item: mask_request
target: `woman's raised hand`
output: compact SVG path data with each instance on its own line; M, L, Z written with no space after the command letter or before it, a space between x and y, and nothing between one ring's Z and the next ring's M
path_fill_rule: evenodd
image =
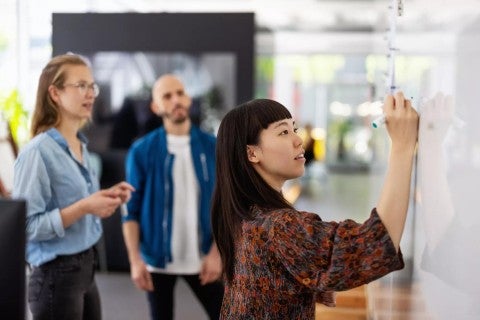
M398 148L407 151L413 151L417 142L418 134L418 127L419 117L417 112L412 106L411 101L405 98L402 92L397 92L394 96L389 95L385 98L384 107L384 112L386 116L386 126L390 137L392 141L392 148Z

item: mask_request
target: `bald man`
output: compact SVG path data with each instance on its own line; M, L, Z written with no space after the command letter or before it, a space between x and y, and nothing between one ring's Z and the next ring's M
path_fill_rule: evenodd
M173 319L174 290L175 282L179 276L184 278L205 309L211 319L218 319L223 297L223 285L219 279L221 275L221 258L212 237L210 221L210 203L215 177L215 137L202 131L191 123L189 112L192 100L185 91L183 83L175 76L168 74L159 78L153 86L151 110L163 120L163 127L157 129L135 142L129 150L126 162L127 181L133 185L135 190L123 216L123 232L130 263L131 277L136 287L146 291L152 319Z

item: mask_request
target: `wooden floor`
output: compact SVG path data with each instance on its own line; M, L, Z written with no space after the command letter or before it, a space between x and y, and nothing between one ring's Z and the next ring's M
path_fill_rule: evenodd
M315 319L318 320L367 320L367 306L366 287L362 286L351 290L336 293L336 308L328 307L321 304L316 304L316 312Z
M369 319L382 320L433 320L434 318L427 310L424 299L421 292L415 284L406 286L385 286L377 281L364 286L347 291L337 293L337 307L331 308L317 303L315 320L365 320Z
M433 320L434 318L428 311L426 306L425 299L418 285L414 283L410 283L402 285L398 284L390 285L386 285L380 281L376 281L368 285L367 296L367 312L369 319L382 320Z

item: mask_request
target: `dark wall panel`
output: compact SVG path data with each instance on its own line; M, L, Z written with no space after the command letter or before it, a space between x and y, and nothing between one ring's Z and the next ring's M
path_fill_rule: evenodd
M84 14L54 13L52 19L52 37L53 55L63 54L69 51L85 54L90 54L101 51L119 51L132 52L139 51L162 52L182 52L196 54L204 52L229 52L234 53L237 59L236 78L237 93L236 98L238 103L249 100L253 97L254 19L253 13L107 13L88 13Z

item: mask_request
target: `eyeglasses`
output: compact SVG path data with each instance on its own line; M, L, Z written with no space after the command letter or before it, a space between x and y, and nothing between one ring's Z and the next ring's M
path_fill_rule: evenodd
M63 84L64 87L69 86L77 88L82 95L86 95L89 89L90 89L93 91L94 97L97 97L99 95L100 91L99 85L95 83L89 84L85 82L78 82L80 83L70 84Z

